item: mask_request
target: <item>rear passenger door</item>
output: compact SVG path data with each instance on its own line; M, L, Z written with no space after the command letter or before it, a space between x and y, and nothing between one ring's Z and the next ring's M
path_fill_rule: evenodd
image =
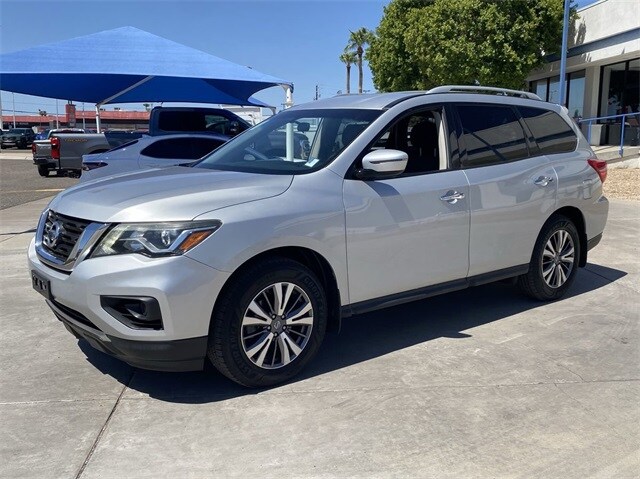
M547 158L540 153L534 140L516 108L510 105L485 103L481 104L462 103L456 105L462 168L469 180L470 224L469 277L514 267L528 265L536 239L545 221L555 209L557 181L556 173Z

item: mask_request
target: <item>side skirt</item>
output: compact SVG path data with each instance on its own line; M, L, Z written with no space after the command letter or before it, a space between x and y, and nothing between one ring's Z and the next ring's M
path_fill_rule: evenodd
M442 283L382 297L364 301L341 307L341 315L343 318L358 314L362 314L371 311L385 308L423 299L434 296L502 280L522 275L527 273L529 269L529 264L507 268L462 279Z

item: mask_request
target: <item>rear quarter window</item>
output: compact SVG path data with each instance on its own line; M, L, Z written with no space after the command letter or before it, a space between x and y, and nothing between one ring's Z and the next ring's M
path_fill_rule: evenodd
M524 121L534 137L539 148L542 154L551 154L569 152L574 151L577 145L577 136L570 126L556 113L552 111L539 108L529 107L518 107Z
M462 137L466 151L466 156L463 162L463 167L469 167L482 166L507 162L527 158L529 154L523 129L514 110L510 106L490 105L473 105L461 104L456 106L462 129Z

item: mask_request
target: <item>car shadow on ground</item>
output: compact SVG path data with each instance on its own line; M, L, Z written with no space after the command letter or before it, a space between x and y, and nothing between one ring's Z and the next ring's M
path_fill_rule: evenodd
M340 334L328 333L319 353L303 372L286 384L293 384L302 380L334 371L396 351L442 337L462 339L472 337L464 331L539 307L546 304L524 297L512 283L493 283L344 319ZM110 375L131 389L161 400L180 403L204 403L221 401L236 397L260 393L261 389L247 389L235 384L210 367L203 372L181 373L164 373L137 369L92 348L83 340L79 340L79 346L93 365L105 374ZM587 270L581 270L567 295L562 301L599 289L625 276L626 272L590 263Z

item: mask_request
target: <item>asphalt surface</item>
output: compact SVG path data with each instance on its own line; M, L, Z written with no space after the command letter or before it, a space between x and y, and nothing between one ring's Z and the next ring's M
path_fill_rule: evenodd
M640 228L640 202L612 201L609 219L602 243L590 253L588 267L581 269L567 297L554 303L539 303L523 297L513 286L500 282L346 319L341 334L328 336L318 356L301 376L282 386L266 390L245 390L214 372L172 374L138 370L92 349L88 344L71 336L46 306L42 297L31 289L25 251L33 234L31 230L48 199L0 210L0 260L4 268L0 281L0 478L283 478L555 478L572 479L597 478L636 479L640 468Z
M32 162L30 150L3 150L0 154L0 209L4 209L39 199L53 196L64 189L77 183L77 179L53 176L41 178Z

